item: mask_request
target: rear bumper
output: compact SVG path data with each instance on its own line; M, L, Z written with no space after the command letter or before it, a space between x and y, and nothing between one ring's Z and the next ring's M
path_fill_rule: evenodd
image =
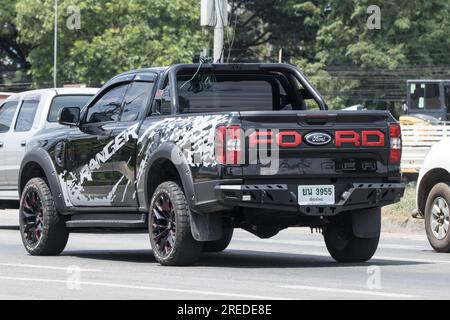
M215 202L224 207L236 207L259 208L263 209L296 212L309 216L332 216L344 211L354 210L375 207L379 207L398 202L403 195L405 186L403 183L352 183L348 184L335 184L335 205L310 205L312 206L299 205L297 197L298 184L219 184L214 187L214 192Z

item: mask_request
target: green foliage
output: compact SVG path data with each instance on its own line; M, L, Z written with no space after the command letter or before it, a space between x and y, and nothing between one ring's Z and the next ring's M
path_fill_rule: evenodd
M16 27L14 23L15 11L15 0L2 0L0 7L0 72L2 76L0 79L0 91L11 89L13 91L20 90L20 85L17 83L22 83L28 81L26 74L26 70L30 67L26 59L29 49L27 45L21 44L18 41L18 35ZM20 70L16 71L18 67Z
M332 108L341 108L362 103L369 108L389 109L396 114L405 98L406 80L416 78L450 78L450 36L450 0L399 0L395 1L381 0L228 0L231 8L230 19L226 34L224 54L225 61L278 61L278 50L283 50L283 61L299 65L323 94ZM199 24L200 0L59 0L59 35L58 74L59 84L68 83L101 84L117 73L131 69L192 61L204 47L212 47L212 28L201 28ZM11 42L0 49L20 48L8 51L7 57L0 56L0 63L20 61L20 52L24 61L30 63L34 86L39 87L52 84L53 53L53 0L3 0L0 16L0 23L9 27L0 29L0 38ZM371 5L378 5L381 10L381 30L370 30L366 24L369 14L366 9ZM69 30L65 24L69 16L68 7L77 5L81 11L81 30Z
M85 83L89 85L100 85L117 73L137 68L166 65L181 62L191 62L194 56L201 51L204 42L199 24L199 2L195 0L133 0L129 1L93 0L59 0L58 74L59 84L71 82ZM28 58L32 66L31 70L36 87L51 83L53 66L53 1L43 0L18 0L16 7L16 24L20 32L20 40L33 47ZM81 15L81 29L71 30L67 27L66 22L71 13L67 8L74 5L79 6Z
M450 48L450 21L448 17L450 12L450 2L446 0L423 1L419 0L400 0L396 1L378 0L345 0L327 0L322 3L330 3L333 9L317 32L314 62L318 63L323 67L320 73L314 74L318 84L324 85L321 89L328 96L332 97L334 107L342 107L361 103L371 108L388 108L396 114L405 97L406 80L414 78L437 78L450 77L448 48ZM370 30L366 24L368 18L367 7L374 4L381 8L381 30Z

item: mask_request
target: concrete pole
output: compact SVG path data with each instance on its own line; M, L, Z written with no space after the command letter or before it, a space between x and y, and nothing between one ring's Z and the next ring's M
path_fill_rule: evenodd
M214 31L214 63L223 63L223 57L222 53L224 48L224 19L225 15L222 11L227 9L227 7L221 5L222 0L214 0L215 2L216 21L216 25Z

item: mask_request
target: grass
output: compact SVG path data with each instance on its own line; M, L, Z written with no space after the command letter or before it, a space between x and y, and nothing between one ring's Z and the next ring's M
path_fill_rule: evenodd
M383 208L383 216L385 217L394 218L400 220L406 220L411 218L411 213L416 206L415 197L415 184L408 184L405 190L404 196L400 202L387 206Z

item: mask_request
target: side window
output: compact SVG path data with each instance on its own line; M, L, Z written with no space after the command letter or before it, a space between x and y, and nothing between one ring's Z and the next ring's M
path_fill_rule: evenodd
M108 122L118 121L120 114L122 101L129 84L119 85L120 86L115 87L102 96L96 103L89 108L86 120L87 123Z
M447 112L450 112L450 84L446 84L444 87L444 95L445 103L447 108Z
M426 109L430 110L431 109L441 109L441 104L440 95L439 84L433 84L435 83L431 84L427 84L425 92L426 100Z
M39 100L24 100L20 109L15 126L15 131L18 132L24 132L28 131L32 128L36 113L39 104Z
M126 94L124 104L123 110L120 121L123 122L135 121L144 113L149 99L153 89L153 83L149 82L135 82L131 84L131 85Z
M410 109L434 110L442 109L440 98L440 92L438 83L412 83L409 88L410 92Z
M171 100L169 87L168 85L162 90L158 90L153 104L152 113L154 115L171 115Z
M11 101L3 104L0 108L0 133L4 133L9 131L15 112L17 108L18 102L19 101Z
M170 98L166 98L168 99L163 99L161 103L161 111L160 111L162 115L171 115L172 111L171 110L171 103Z

